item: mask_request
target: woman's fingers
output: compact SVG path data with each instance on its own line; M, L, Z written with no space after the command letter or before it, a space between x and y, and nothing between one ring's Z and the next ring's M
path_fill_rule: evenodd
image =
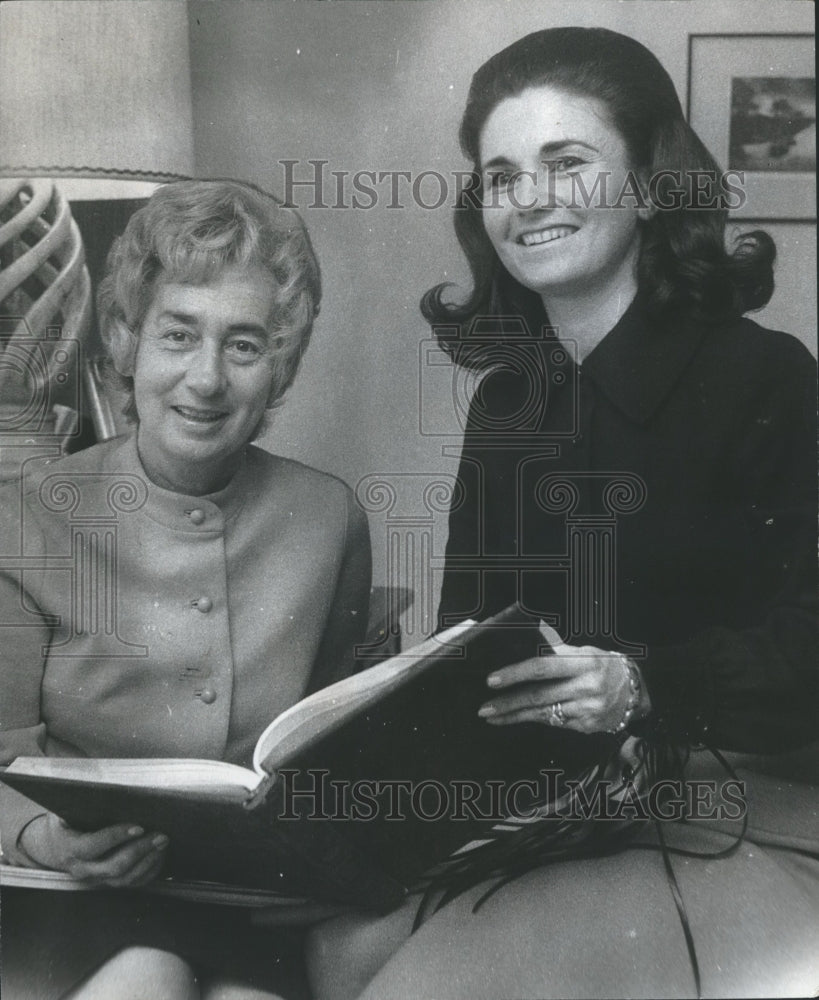
M142 828L134 825L121 824L86 833L74 830L54 814L45 814L36 818L24 829L20 844L35 862L46 868L67 872L76 878L96 884L127 885L141 884L155 877L161 867L169 838L161 834L145 834Z
M583 702L574 702L567 704L560 702L562 716L556 716L554 707L521 709L500 715L493 715L486 717L486 722L495 726L503 726L516 724L524 722L533 722L563 728L567 728L586 733L596 732L599 728L595 721L595 713Z
M152 838L155 847L131 868L126 867L122 874L103 876L101 880L108 886L121 888L141 886L153 881L158 877L163 866L166 852L167 837L164 842L165 846L156 846L156 838Z
M569 727L585 732L592 732L610 728L613 709L622 700L623 670L617 654L589 646L577 647L558 645L552 654L523 661L493 672L487 679L487 687L494 693L480 709L478 715L495 725L522 722L536 722Z
M130 834L130 839L122 843L122 828L107 828L92 834L75 834L76 839L73 851L66 868L73 876L90 882L116 885L137 884L142 877L147 877L151 871L161 865L169 838L159 834ZM126 831L132 831L139 828L131 827Z
M567 663L565 657L554 655L549 655L542 657L536 657L493 671L487 678L487 685L491 688L499 689L518 684L558 680L573 676L576 670L576 663Z
M590 646L575 647L567 645L555 646L552 653L544 656L534 657L492 672L487 678L487 683L490 688L501 688L521 683L559 680L576 678L599 668L601 659L610 660L613 654Z
M146 834L103 855L91 858L75 857L70 870L72 875L93 882L103 882L107 884L128 884L135 871L140 873L159 861L168 843L168 838L160 834Z
M119 847L144 836L145 832L140 826L121 824L104 828L95 832L83 833L64 826L67 837L71 838L73 855L78 860L92 861L110 853Z
M46 868L75 873L77 866L107 854L121 845L144 835L142 828L131 825L122 824L87 833L74 830L63 820L54 814L49 813L35 817L23 830L20 841L22 847L36 863Z
M528 722L546 723L550 725L559 725L559 724L553 713L549 713L542 708L531 708L508 712L502 715L487 717L487 722L494 725L507 725Z
M558 701L565 702L576 700L571 684L564 682L553 684L535 684L519 685L514 688L495 695L481 707L478 714L485 718L504 716L521 711L533 711L542 713Z

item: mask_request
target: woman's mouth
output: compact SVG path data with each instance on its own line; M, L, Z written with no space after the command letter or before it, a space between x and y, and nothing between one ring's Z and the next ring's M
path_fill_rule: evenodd
M539 230L522 233L517 236L516 241L525 246L539 245L552 242L567 236L571 235L577 231L576 227L570 226L551 226Z
M174 406L171 408L185 419L192 422L205 425L216 423L222 419L227 415L226 411L222 411L210 409L203 409L185 406Z

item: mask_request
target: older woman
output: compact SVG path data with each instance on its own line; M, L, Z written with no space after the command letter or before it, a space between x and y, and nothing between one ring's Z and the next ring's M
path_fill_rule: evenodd
M134 432L39 469L0 500L3 551L40 557L37 570L0 575L4 653L0 673L0 762L7 763L20 754L205 757L249 765L255 740L269 721L301 697L352 670L354 646L365 628L370 580L370 551L366 521L343 482L250 444L295 377L320 303L320 274L304 224L271 196L245 183L197 180L162 187L134 217L112 250L99 297L101 331L117 375L129 393ZM163 907L117 894L77 894L64 909L64 894L8 894L3 895L3 994L46 998L91 974L76 996L200 996L189 966L173 958L175 950L200 966L205 996L222 995L225 975L242 970L261 986L268 985L277 960L267 941L256 949L240 915ZM13 863L61 870L99 886L134 887L157 877L168 842L162 831L119 826L81 834L5 787L0 814L4 858ZM96 975L94 966L130 944L147 950L125 953ZM99 532L81 529L91 516L104 522ZM87 570L101 561L99 545L107 545L99 577ZM149 951L160 943L168 954Z
M440 285L427 294L421 307L458 363L486 371L470 411L460 472L463 495L452 512L440 612L443 623L490 614L517 599L555 625L564 639L552 654L494 671L480 715L492 726L542 725L546 760L551 726L611 736L612 763L621 747L641 760L665 747L777 753L798 751L818 735L815 597L815 363L800 342L742 317L771 298L774 248L765 232L747 233L725 250L725 213L741 194L685 122L672 82L655 57L635 40L603 29L560 28L532 34L492 57L474 76L461 128L461 142L480 179L456 212L456 230L473 272L474 287L460 302ZM641 848L616 853L603 819L597 825L600 856L566 861L565 844L555 844L562 863L548 866L550 826L516 833L519 842L473 875L517 874L473 915L470 908L492 885L485 882L439 910L405 945L408 911L377 922L341 917L313 934L313 977L320 996L352 996L373 977L365 996L461 998L574 996L805 995L818 982L819 848L816 837L817 789L747 776L749 838L740 844L741 825L707 823L725 804L716 779L728 774L702 769L698 798L687 802L689 825L641 826Z

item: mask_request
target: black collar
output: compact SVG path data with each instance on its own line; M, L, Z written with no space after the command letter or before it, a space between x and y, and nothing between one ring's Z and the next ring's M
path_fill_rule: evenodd
M649 311L644 294L638 293L618 322L587 356L582 365L582 371L619 410L635 423L646 423L669 395L699 346L706 331L706 325L680 316L657 320ZM502 283L496 280L491 309L505 314L522 316L533 336L541 336L543 330L548 340L555 335L539 295L526 289L506 274Z
M705 333L705 325L682 320L657 320L650 316L642 296L638 294L616 325L588 355L582 365L583 377L589 377L614 405L636 423L646 423L668 396L696 351Z

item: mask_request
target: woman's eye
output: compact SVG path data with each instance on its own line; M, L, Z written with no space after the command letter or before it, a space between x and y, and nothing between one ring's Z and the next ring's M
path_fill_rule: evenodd
M172 329L164 333L163 338L173 345L186 345L190 340L191 336L189 331L181 329Z
M558 172L566 172L570 170L575 169L583 165L583 161L579 158L575 156L562 156L554 159L543 161L543 165L548 170Z
M229 349L243 360L251 360L256 358L262 353L259 345L251 340L242 339L230 342Z
M506 171L491 172L488 176L489 186L494 189L502 189L508 187L513 181L515 176L512 172Z

